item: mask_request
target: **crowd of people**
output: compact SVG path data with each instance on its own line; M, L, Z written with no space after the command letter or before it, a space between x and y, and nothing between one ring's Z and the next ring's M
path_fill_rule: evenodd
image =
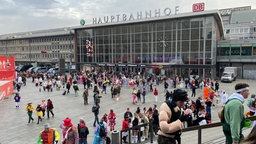
M220 88L218 81L214 81L208 78L201 80L184 78L176 76L174 78L160 77L153 75L139 75L133 74L127 75L111 72L105 72L87 71L84 73L77 73L70 76L64 75L57 75L53 77L46 74L33 74L32 78L35 88L38 88L38 92L46 92L59 91L63 88L62 95L69 95L72 86L75 96L79 96L79 88L83 87L83 91L82 95L84 105L88 105L89 91L93 92L93 101L92 112L94 115L94 122L92 126L94 127L94 144L110 143L109 134L116 129L116 123L117 117L115 113L115 109L101 110L107 112L102 116L98 117L101 109L101 94L109 94L113 100L118 101L122 96L122 89L125 87L131 89L131 103L137 108L135 112L131 112L129 107L125 112L122 123L122 140L125 144L129 141L136 143L149 138L150 125L155 136L158 136L158 143L173 143L180 142L181 128L212 123L211 118L211 108L219 103L224 106L229 105L229 99L231 99L225 91ZM87 144L87 138L89 131L84 119L80 118L78 126L73 125L72 120L68 117L63 120L60 126L62 130L62 139L63 143L72 143ZM47 101L43 99L41 104L38 104L35 110L32 101L27 104L26 109L28 116L28 124L34 121L33 114L34 109L38 118L37 125L43 120L46 114L49 120L50 115L54 117L53 111L54 107L51 99L47 99ZM37 142L52 141L58 142L60 138L56 129L50 128L49 124L45 124L45 130L41 132ZM18 93L26 82L21 74L13 86L18 89L14 99L16 108L19 108L19 104L21 97ZM253 116L255 113L255 95L252 95L250 100L247 104L250 110L247 116ZM159 93L158 88L161 83L163 85L165 100L163 104L158 102ZM152 95L153 106L148 108L143 105L151 98L147 95ZM249 87L246 85L234 89L237 91ZM197 90L203 89L203 95L198 95ZM131 127L131 140L128 140L129 130ZM54 139L46 139L50 133ZM147 124L141 128L137 126L142 124ZM191 90L191 97L186 92ZM233 136L227 140L231 143ZM227 120L231 118L225 117ZM234 142L238 139L233 139ZM224 132L227 137L227 133Z

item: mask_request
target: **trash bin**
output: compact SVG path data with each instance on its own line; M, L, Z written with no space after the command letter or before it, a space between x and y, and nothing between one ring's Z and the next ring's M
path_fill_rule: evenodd
M114 144L119 144L120 143L119 139L120 135L119 134L120 132L116 130L114 130L113 132L112 130L111 137L111 143Z

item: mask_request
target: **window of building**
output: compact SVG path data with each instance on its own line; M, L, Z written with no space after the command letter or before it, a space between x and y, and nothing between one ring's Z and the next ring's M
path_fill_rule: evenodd
M231 55L240 55L240 47L232 47L231 50Z
M244 28L244 33L249 33L249 28Z
M253 55L256 55L256 47L253 47Z
M252 54L252 47L242 47L241 54L242 55L247 56L251 56Z
M230 29L230 34L234 34L234 29Z
M230 54L230 47L219 47L218 50L219 55L222 56L229 56Z
M235 30L235 34L238 34L239 32L239 28L236 28Z
M226 29L226 34L229 34L230 33L230 29Z
M240 33L244 33L244 28L240 28Z

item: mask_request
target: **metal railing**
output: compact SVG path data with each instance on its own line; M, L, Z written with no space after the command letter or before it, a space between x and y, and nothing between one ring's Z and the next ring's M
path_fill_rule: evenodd
M198 144L202 144L202 129L212 128L222 126L222 123L221 122L218 122L214 123L205 125L197 126L193 126L182 129L182 132L186 132L196 130L198 130ZM248 119L253 120L251 121L256 120L256 116L251 116L253 117L248 117Z
M130 144L131 144L131 131L137 129L138 129L139 133L138 131L138 142L136 143L140 143L142 142L141 139L142 135L141 134L141 128L146 126L149 125L149 129L150 135L149 134L150 142L153 143L153 129L152 122L149 123L147 123L132 127L125 130L121 130L120 133L120 144L124 143L123 142L122 140L123 134L123 132L127 132L128 130L128 141L126 141Z
M143 142L141 140L141 134L140 132L142 127L144 127L148 125L149 125L149 135L150 133L149 137L150 143L153 143L153 139L154 139L152 122L148 123L147 123L133 127L129 128L126 130L125 131L121 130L120 133L120 144L124 143L122 141L122 132L124 132L128 131L128 141L126 141L130 144L131 144L131 131L135 129L138 129L139 133L138 134L138 143L139 143ZM187 132L191 131L198 130L198 144L202 144L202 129L212 128L222 126L222 123L221 122L218 122L214 123L205 125L197 126L193 126L182 129L182 132ZM248 119L250 119L252 121L256 120L256 116L251 116L253 117L248 117Z

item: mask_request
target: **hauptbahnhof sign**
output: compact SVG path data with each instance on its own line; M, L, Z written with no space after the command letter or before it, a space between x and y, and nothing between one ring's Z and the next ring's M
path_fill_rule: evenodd
M101 17L97 18L93 18L93 24L99 24L108 23L119 22L132 21L136 20L147 19L155 17L159 17L166 16L174 15L178 14L179 10L179 6L175 6L174 9L169 8L161 9L156 9L152 11L153 10L146 11L144 12L140 11L135 14L131 13L132 14L120 14L108 16Z

